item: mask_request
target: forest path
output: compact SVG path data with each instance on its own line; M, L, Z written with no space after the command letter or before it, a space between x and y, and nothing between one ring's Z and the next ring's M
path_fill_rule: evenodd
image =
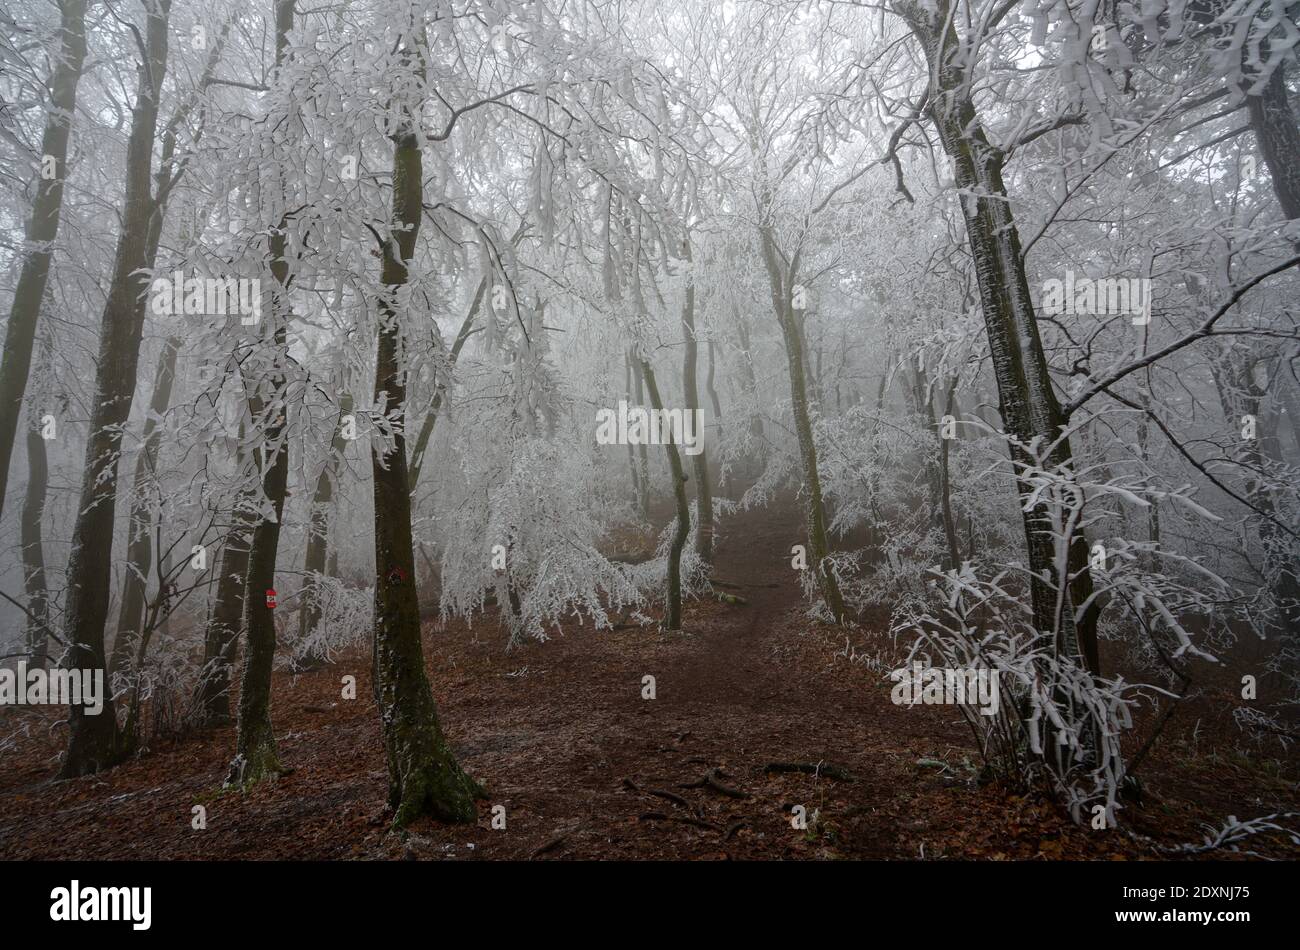
M384 756L364 645L327 668L303 675L274 674L272 712L281 759L294 773L242 795L219 793L234 745L233 727L161 743L117 769L78 781L50 783L63 736L53 723L34 722L21 747L7 752L0 776L0 857L195 858L779 858L996 856L1033 857L1068 833L1071 856L1086 856L1099 840L1062 827L1049 809L965 782L970 736L954 711L943 707L897 707L889 701L889 640L880 627L846 631L809 621L789 549L804 538L799 506L789 497L767 508L733 513L720 521L715 574L750 602L731 606L709 597L687 602L682 633L650 626L609 631L569 622L549 640L505 651L503 632L492 618L425 625L426 662L445 730L462 765L488 788L476 824L453 827L421 819L404 834L389 833ZM845 771L839 776L767 771L770 762L825 764ZM341 698L340 682L356 677L356 699ZM645 676L654 676L655 698L642 698ZM206 828L195 828L196 805L205 807ZM802 807L808 827L794 827L795 806Z
M802 522L792 501L771 509L741 511L721 521L715 545L713 577L727 585L717 589L744 599L747 603L708 613L687 607L683 635L692 640L692 649L680 653L665 677L673 681L681 701L700 712L709 707L723 705L751 707L780 687L780 665L759 654L776 647L789 612L803 607L798 575L791 566L789 548L803 537Z
M950 752L964 738L955 723L891 705L877 665L850 661L844 644L852 639L858 652L886 649L883 632L861 630L851 635L808 621L798 573L791 565L791 546L804 541L802 512L792 496L766 508L735 512L720 521L714 576L737 587L721 588L749 602L736 606L705 599L688 602L681 633L646 630L599 635L613 650L587 649L561 660L560 640L524 647L520 655L536 655L541 676L563 682L560 691L533 694L546 709L531 709L527 718L549 720L527 739L553 748L561 759L538 764L553 780L526 784L506 770L507 813L539 811L554 832L536 845L546 852L579 857L798 857L839 855L916 856L911 840L928 822L911 814L916 783L940 783L935 771L918 774L917 760ZM768 771L772 763L830 767L830 775ZM469 769L486 749L473 741L460 751ZM644 676L654 676L654 699L644 698ZM794 827L798 805L809 827Z

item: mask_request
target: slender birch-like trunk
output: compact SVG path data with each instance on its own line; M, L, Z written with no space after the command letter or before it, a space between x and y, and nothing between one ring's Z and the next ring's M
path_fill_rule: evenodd
M815 571L819 591L836 624L843 623L847 615L839 585L829 560L829 544L805 370L802 334L797 322L793 299L797 270L783 266L770 225L760 227L760 246L769 281L772 305L781 327L787 354L793 413L803 471L809 569Z

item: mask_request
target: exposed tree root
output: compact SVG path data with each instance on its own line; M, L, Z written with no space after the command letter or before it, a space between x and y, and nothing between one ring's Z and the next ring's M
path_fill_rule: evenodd
M723 836L723 840L729 840L742 829L750 826L747 820L739 820L732 823L727 829Z
M846 782L853 782L857 779L847 770L825 763L789 762L770 762L764 766L763 771L767 773L801 773L822 776Z
M623 787L638 793L651 795L670 801L689 812L693 812L693 808L687 800L681 796L669 791L647 787L643 788L635 784L631 779L625 778L622 783Z
M441 753L404 777L400 787L390 786L390 803L394 810L393 829L401 829L421 815L428 814L441 821L452 823L465 823L474 821L477 816L475 801L487 798L486 790L460 768L445 748Z
M224 788L245 791L264 780L272 780L292 773L293 769L284 766L280 763L274 746L261 745L256 747L250 754L239 754L232 760Z
M709 788L731 798L744 800L753 797L748 793L723 783L720 779L728 776L718 768L710 768L701 779L696 782L678 785L682 788L686 789L703 788Z
M661 820L682 823L721 833L723 829L717 825L693 816L670 816L660 812L649 812L639 816L639 820L644 821Z

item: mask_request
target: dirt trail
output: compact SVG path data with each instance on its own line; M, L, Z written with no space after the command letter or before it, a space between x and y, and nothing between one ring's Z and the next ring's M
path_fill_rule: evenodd
M1092 857L1134 847L1126 838L1093 835L1066 825L1052 805L969 782L970 736L955 709L893 706L880 667L847 658L846 636L858 653L884 652L888 642L878 630L847 633L808 621L789 551L803 535L796 507L788 502L770 509L736 513L723 521L715 573L750 602L742 607L698 599L688 604L680 634L646 628L599 632L572 623L558 636L506 653L500 628L490 620L426 628L427 660L442 719L460 760L490 790L476 825L452 827L421 820L405 836L387 833L385 766L364 648L310 675L276 674L273 713L282 760L296 771L245 795L218 793L235 742L232 728L162 745L108 773L70 782L50 783L63 737L52 716L30 722L32 736L5 754L0 776L0 857L205 858L565 858ZM764 770L772 762L828 763L853 779ZM341 700L340 679L357 677L357 700ZM793 828L794 806L802 806L809 827ZM205 807L206 829L194 829L194 806ZM646 675L655 677L655 699L642 698ZM1183 822L1190 832L1199 814L1189 810Z

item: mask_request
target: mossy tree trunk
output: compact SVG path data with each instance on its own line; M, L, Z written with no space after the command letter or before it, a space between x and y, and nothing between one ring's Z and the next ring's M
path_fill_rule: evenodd
M418 130L409 115L391 136L394 144L392 182L392 221L382 248L382 282L387 290L379 301L380 322L376 354L375 407L383 406L382 431L372 441L376 573L374 614L373 683L380 714L389 774L389 803L394 812L394 825L399 828L426 814L445 821L468 822L476 818L475 798L484 792L458 765L444 736L424 664L412 540L410 484L404 428L407 396L403 358L405 337L398 290L406 284L423 214L423 164Z

